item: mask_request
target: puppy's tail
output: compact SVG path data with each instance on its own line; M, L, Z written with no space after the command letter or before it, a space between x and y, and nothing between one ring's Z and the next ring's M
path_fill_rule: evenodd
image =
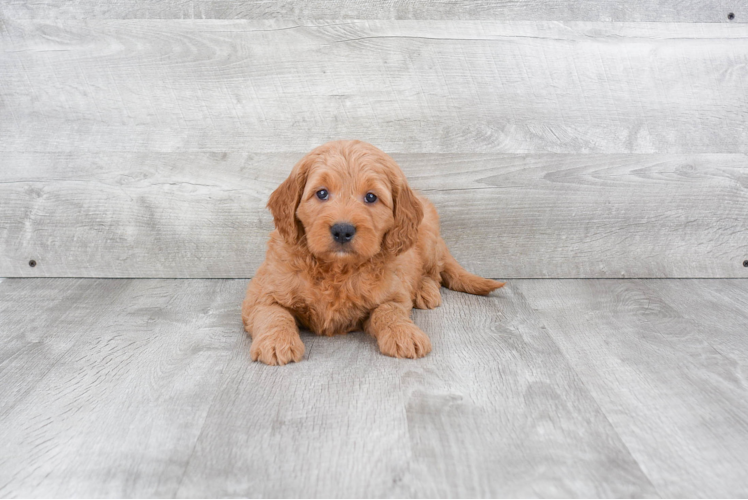
M487 295L494 290L503 287L505 283L489 279L483 278L468 272L457 262L444 245L444 267L440 274L444 285L448 288L452 290L478 295Z

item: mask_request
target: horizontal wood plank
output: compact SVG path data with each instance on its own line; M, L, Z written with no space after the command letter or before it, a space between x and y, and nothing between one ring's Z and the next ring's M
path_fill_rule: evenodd
M0 33L0 138L3 151L167 151L286 152L304 151L332 139L357 138L374 143L389 152L416 153L748 153L748 102L745 98L748 75L748 26L740 24L614 23L581 22L371 21L326 22L186 20L7 21Z
M453 254L471 271L494 278L541 277L747 277L748 270L741 263L748 258L748 157L742 155L457 155L395 154L413 186L434 202L441 216L442 233ZM251 277L264 258L265 244L274 224L264 204L303 153L254 154L228 153L0 153L0 200L0 276L173 277Z
M728 13L735 13L732 22L746 22L748 14L744 4L737 0L689 0L685 1L671 0L617 2L612 0L566 0L562 1L532 0L519 1L513 0L359 0L342 2L338 0L138 0L81 0L74 2L59 0L32 1L26 0L7 0L3 6L6 16L19 19L132 19L149 18L172 19L272 19L280 17L297 19L390 19L435 20L522 20L579 21L716 22L728 22Z

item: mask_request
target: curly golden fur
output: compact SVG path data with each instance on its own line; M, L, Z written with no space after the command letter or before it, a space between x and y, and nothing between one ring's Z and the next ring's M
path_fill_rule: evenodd
M302 359L305 347L299 335L299 324L320 335L334 335L362 329L375 337L383 354L400 358L419 358L431 352L431 340L410 319L411 308L433 309L441 304L440 286L484 296L504 284L467 273L452 257L439 233L438 215L433 205L409 187L402 171L392 158L370 144L358 141L335 141L316 148L298 162L287 179L273 192L268 203L277 229L270 234L266 259L250 282L242 308L243 325L252 338L251 358L272 365L281 365ZM341 223L352 225L356 232L349 241L336 241L330 228Z

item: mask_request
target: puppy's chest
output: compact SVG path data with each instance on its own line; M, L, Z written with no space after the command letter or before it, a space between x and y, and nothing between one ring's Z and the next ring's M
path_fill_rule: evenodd
M294 309L297 316L310 330L318 334L327 335L342 334L362 328L362 323L373 309L378 305L378 292L370 283L368 287L359 280L342 280L338 282L323 281L311 281L306 284L302 298Z

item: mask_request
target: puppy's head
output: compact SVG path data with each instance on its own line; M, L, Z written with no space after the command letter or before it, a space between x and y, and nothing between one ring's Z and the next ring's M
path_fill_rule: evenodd
M317 258L327 261L355 262L368 259L382 252L394 256L410 248L416 242L418 227L423 217L423 210L416 196L409 187L399 166L386 154L372 145L358 141L335 141L316 148L296 164L290 175L272 194L268 204L279 232L288 244L305 246Z

